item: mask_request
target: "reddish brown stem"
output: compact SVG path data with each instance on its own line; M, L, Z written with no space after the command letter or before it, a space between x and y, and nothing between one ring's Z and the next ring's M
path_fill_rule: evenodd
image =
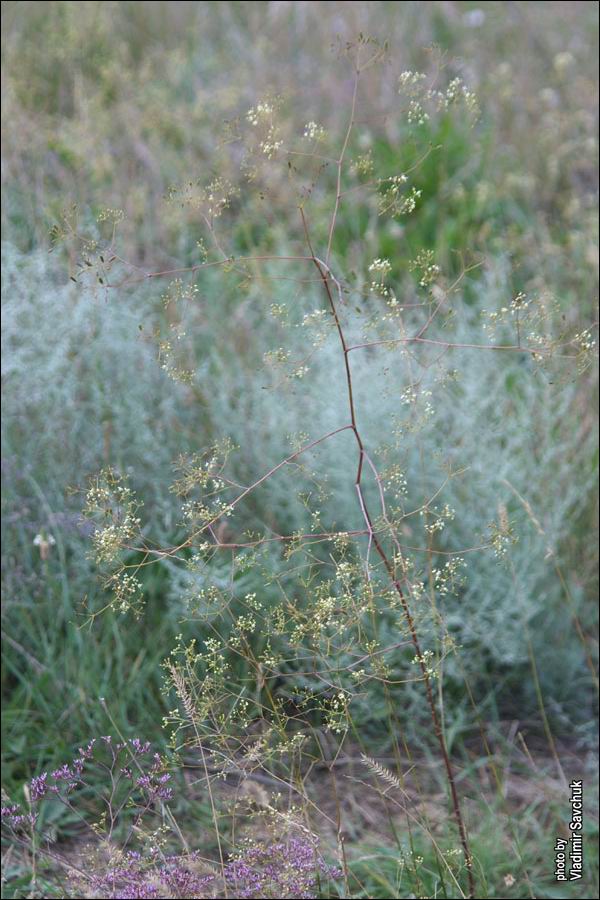
M383 563L394 588L399 596L403 612L422 675L431 718L443 761L450 791L453 810L465 859L467 872L469 897L475 897L475 888L472 861L467 834L456 786L455 778L434 696L427 665L422 652L420 642L407 597L396 575L393 564L374 530L372 521L361 486L365 449L357 424L351 368L349 360L350 349L346 340L329 282L332 276L328 264L324 263L316 257L311 242L304 211L300 209L307 244L314 264L319 272L326 294L331 313L333 317L343 353L345 376L352 430L358 447L359 460L355 484L361 508L371 541Z

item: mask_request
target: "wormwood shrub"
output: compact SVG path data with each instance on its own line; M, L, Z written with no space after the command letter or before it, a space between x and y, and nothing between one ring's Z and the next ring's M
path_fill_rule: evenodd
M124 470L107 466L89 481L84 510L93 525L92 546L107 592L106 606L87 608L90 624L104 610L141 615L145 572L152 566L168 566L179 603L191 620L202 624L202 638L179 641L164 661L165 689L172 707L165 718L174 753L199 769L199 784L210 804L218 881L209 883L187 855L154 848L150 857L131 856L128 839L101 820L93 825L109 861L104 883L128 883L135 896L170 896L172 871L193 897L242 881L248 896L310 896L319 888L317 872L333 874L318 856L314 834L323 831L334 837L345 897L351 894L339 770L361 771L402 815L410 850L390 827L412 892L424 892L415 840L430 842L438 893L474 896L485 877L470 846L468 821L448 740L444 703L446 672L486 736L459 644L477 647L494 611L473 623L470 611L486 597L469 597L469 574L482 556L479 584L487 577L516 585L528 575L515 557L517 517L525 515L540 538L547 535L529 498L500 471L483 496L475 498L468 479L485 477L472 434L455 432L452 407L484 370L488 395L472 402L472 421L483 434L491 425L501 447L512 434L491 402L507 393L505 416L524 414L529 379L551 379L566 391L577 372L584 378L593 356L594 338L546 292L518 290L481 312L464 302L463 289L487 284L474 280L485 260L459 258L453 273L445 274L430 247L408 248L403 238L405 218L418 215L424 198L418 172L436 148L420 138L434 119L477 121L477 100L455 66L439 57L431 73L379 71L388 48L363 37L338 49L351 74L347 127L340 141L319 122L280 116L284 98L266 95L230 123L211 178L173 186L168 201L193 211L203 229L196 264L150 272L118 253L119 211L107 210L101 217L109 238L82 236L72 212L55 228L54 239L67 241L78 259L71 277L110 298L134 285L160 283L163 318L152 323L161 369L194 396L227 393L229 408L247 413L234 441L225 418L203 446L177 460L171 489L179 507L176 543L162 542ZM425 807L413 808L409 786L423 799L419 776L420 751L409 744L400 708L407 702L412 716L428 724L427 752L437 753L456 832L451 847L441 846ZM398 129L411 160L402 171L377 171L364 136L377 127L360 97L364 78L396 83ZM354 210L365 216L372 231L389 218L395 224L396 254L367 258L359 245L344 258L335 248L338 222ZM236 374L235 392L222 388L202 305L216 284L222 284L219 315ZM365 744L356 710L367 707L375 696L385 718L393 769L354 751ZM145 791L141 779L150 777L152 807L175 840L185 841L185 823L177 824L156 781L164 776L158 767L135 780L124 765L116 780ZM237 833L267 810L276 833L273 842L240 852ZM30 800L65 799L54 775L52 791L43 775L30 786ZM289 196L290 221L273 221L269 204L271 193ZM476 501L484 507L485 527L475 534L462 507ZM247 464L272 444L280 458L254 473ZM10 806L6 815L14 828L36 827L36 819ZM247 378L260 379L269 402L247 401ZM526 633L518 651L528 656L530 612L523 610L515 627ZM226 794L230 783L254 786L253 803ZM574 602L568 614L583 645L587 640ZM249 329L279 339L259 349ZM333 804L326 803L317 773L326 773ZM497 361L486 370L469 361L483 353ZM244 215L256 226L244 232L244 253L238 252ZM299 838L286 834L285 823L308 829ZM560 573L560 549L549 545L547 550ZM501 657L499 635L484 648ZM231 178L234 164L246 179ZM575 502L565 496L565 516Z

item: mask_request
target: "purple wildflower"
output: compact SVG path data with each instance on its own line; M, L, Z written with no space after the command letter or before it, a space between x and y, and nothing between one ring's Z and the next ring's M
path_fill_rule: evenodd
M42 773L40 776L34 777L30 783L29 787L31 800L34 802L39 800L45 796L48 790L47 779L47 773Z
M159 866L153 860L153 854L145 857L138 852L131 851L122 858L117 865L110 867L105 873L93 876L92 885L94 895L103 898L124 898L124 900L152 900L156 898L177 897L183 900L205 896L205 889L214 879L212 875L202 876L194 872L190 865L195 859L195 853L188 856L174 856L167 859Z
M315 843L307 839L292 838L288 840L266 846L252 846L228 864L225 871L227 883L236 893L238 898L309 898L314 897L319 881L338 878L341 874L338 868L327 865L320 856Z
M24 814L21 812L19 804L14 804L14 805L2 807L1 812L2 824L7 825L14 829L18 829L26 824L32 825L35 824L35 816L32 814Z
M51 777L57 781L65 780L68 781L72 781L74 777L74 773L67 764L65 764L51 773Z
M91 759L93 755L94 750L94 746L96 742L96 738L92 738L88 744L87 747L83 748L80 747L79 750L80 757L84 759Z

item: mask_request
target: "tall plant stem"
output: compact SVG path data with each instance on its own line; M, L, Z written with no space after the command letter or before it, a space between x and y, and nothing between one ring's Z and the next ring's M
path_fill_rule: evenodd
M472 899L475 895L473 867L468 838L457 790L455 777L438 711L435 702L430 676L406 593L396 575L395 569L375 530L362 488L362 482L366 453L365 446L358 428L351 366L349 359L349 349L329 281L335 284L341 296L341 285L334 277L328 264L319 259L314 252L304 211L300 209L305 236L312 260L320 275L337 332L343 356L346 387L352 431L358 448L358 464L355 483L359 503L371 542L382 561L392 584L398 595L423 679L429 711L443 761L450 792L452 805L467 869L468 895ZM371 463L375 476L377 472Z

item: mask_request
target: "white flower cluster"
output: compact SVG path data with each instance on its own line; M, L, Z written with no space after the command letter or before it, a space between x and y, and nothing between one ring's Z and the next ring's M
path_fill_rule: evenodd
M132 610L138 613L142 597L142 583L133 575L124 571L120 571L112 576L109 582L109 585L114 595L114 599L111 605L114 609L122 614L125 614Z
M277 133L274 126L270 126L264 139L260 143L260 148L262 152L268 159L272 159L277 152L283 145L283 141L277 137Z
M382 281L390 272L392 267L390 262L388 259L376 258L369 266L369 272L379 274Z
M369 288L370 293L376 294L384 298L388 306L393 310L398 306L398 301L394 291L385 284L385 279L389 274L392 267L388 259L376 258L369 266L369 272L373 275L378 275L379 277L371 281Z
M435 654L430 650L426 650L420 655L415 655L411 662L412 665L418 665L426 674L431 679L436 678L438 674L437 671L434 667Z
M305 365L301 365L295 369L291 374L290 372L290 378L295 378L301 380L307 375L309 371L309 367Z
M482 326L484 331L493 335L499 325L505 324L518 315L522 316L524 312L530 308L531 301L527 299L527 295L523 292L519 292L507 306L503 306L499 310L493 311L482 310L481 315L484 320Z
M97 223L108 222L114 226L125 220L125 213L122 209L114 208L104 208L99 213L97 217Z
M412 213L416 208L417 200L422 196L422 191L417 189L413 186L400 203L398 207L397 214L400 215Z
M374 168L374 164L372 156L372 151L370 150L360 156L355 160L353 162L351 167L354 173L362 177L366 177L372 174Z
M272 303L270 306L270 311L274 318L281 320L283 322L287 319L288 313L288 308L285 304L279 303Z
M579 347L581 351L587 353L592 352L596 345L596 341L592 339L591 330L587 329L575 335L573 342Z
M407 70L399 75L399 89L405 90L405 89L414 87L420 84L428 77L423 73Z
M223 178L217 177L207 185L204 191L204 200L207 207L207 213L210 218L217 218L229 207L232 199L237 193L237 189L229 182Z
M140 506L133 492L119 475L111 469L105 469L91 482L86 495L84 514L95 522L97 526L92 537L97 565L108 564L114 561L126 543L130 541L139 531L141 522L136 513Z
M433 521L424 525L424 529L428 534L432 535L441 531L445 528L447 522L455 519L455 510L451 508L447 503L441 511L434 508L429 508L428 512L435 517ZM425 514L425 510L421 510L419 515L423 518Z
M230 638L230 644L235 647L239 647L247 635L256 630L257 624L256 618L251 614L238 615L233 626L233 632Z
M248 122L255 127L265 120L269 120L272 116L275 110L274 106L271 102L265 101L257 103L257 106L249 109L246 115Z
M418 395L416 390L412 387L408 387L403 390L400 396L400 402L404 405L411 405L415 403L417 399Z
M476 94L468 89L464 82L460 78L456 77L450 82L445 92L437 92L436 96L442 108L447 108L452 104L462 100L470 112L476 113L478 109Z
M217 218L230 206L232 200L239 192L238 188L229 181L221 177L217 177L204 186L200 180L190 181L183 184L169 187L167 196L170 201L177 201L183 206L189 206L196 209L202 209L208 218L212 219Z
M259 148L262 153L267 159L271 159L283 145L283 141L280 139L278 130L273 121L273 117L276 108L274 103L270 101L262 101L248 111L246 115L246 119L253 127L260 128L264 132L259 143Z
M329 316L326 310L322 309L318 309L304 315L302 321L298 327L304 327L309 328L313 331L312 342L312 346L316 348L322 345L327 337L329 321Z
M436 280L440 273L440 267L434 263L434 252L430 250L424 250L419 253L415 259L410 262L410 270L416 272L419 279L419 286L424 288L429 286Z
M412 213L416 209L417 201L422 196L422 191L413 186L406 192L403 192L403 186L407 183L408 179L406 175L402 174L380 180L379 185L381 190L379 198L379 214L403 215Z
M181 278L177 278L170 282L170 283L161 297L162 304L166 308L172 303L177 303L183 301L196 299L199 292L199 287L195 284L187 284Z
M457 586L461 585L464 579L460 572L466 567L466 563L462 557L453 557L441 568L433 568L432 573L435 586L439 594L444 596L454 592Z
M395 499L399 499L406 495L408 483L402 468L398 465L391 466L382 473L382 478L386 489L392 491Z
M184 367L178 364L177 359L177 352L174 348L171 340L166 339L159 342L158 347L158 358L160 367L165 373L169 377L174 381L181 384L190 385L194 382L195 372L193 369ZM185 336L185 331L181 329L174 329L175 341L180 342Z
M326 133L324 127L313 121L309 121L304 128L303 138L312 141L319 141L324 139Z
M187 523L196 525L206 523L222 516L231 516L233 511L229 503L221 498L217 498L210 507L203 502L204 501L191 499L186 501L182 504L182 514L184 519Z
M429 115L419 100L411 100L409 104L407 114L408 122L411 124L423 125L430 119Z
M329 701L328 706L325 710L327 714L327 724L330 730L337 734L344 732L348 726L348 699L346 695L343 691L338 691Z
M281 347L280 347L273 350L267 351L263 354L263 358L266 364L271 365L281 364L286 363L290 358L292 352Z
M502 559L506 557L510 546L516 544L518 539L514 534L505 512L500 518L499 523L493 522L489 525L490 533L490 543L497 558Z
M453 105L462 102L469 113L475 116L478 112L478 104L476 94L468 89L463 80L458 77L453 78L444 90L432 89L427 89L424 83L427 79L426 74L412 71L405 71L400 76L398 82L398 92L413 98L409 103L408 112L408 123L422 125L430 118L425 108L425 103L441 111L449 109Z

